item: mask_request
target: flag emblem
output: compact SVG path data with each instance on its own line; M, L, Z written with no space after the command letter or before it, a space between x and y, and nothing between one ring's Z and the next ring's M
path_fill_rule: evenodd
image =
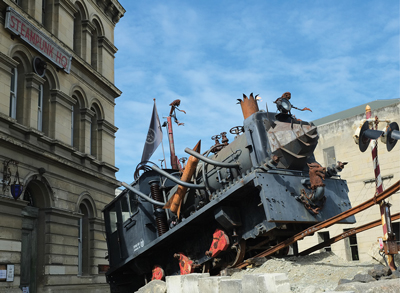
M141 161L144 162L148 161L157 148L160 144L163 136L161 126L158 115L156 105L154 100L154 103L152 115L150 123L148 132L146 138L145 145L144 147Z

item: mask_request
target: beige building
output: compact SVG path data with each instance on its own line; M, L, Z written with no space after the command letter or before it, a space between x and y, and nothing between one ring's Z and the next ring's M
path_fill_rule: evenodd
M115 99L122 93L114 86L114 56L117 50L114 45L114 27L126 11L117 0L0 0L0 176L1 180L0 197L0 292L51 292L108 292L104 271L108 262L105 258L107 252L101 209L113 199L117 182L115 178L114 143L116 128L114 124L114 113ZM11 190L20 190L18 183L22 184L22 193L18 199L13 198Z
M388 119L400 125L400 99L393 99L389 100L378 100L319 119L313 122L317 125L320 138L315 153L316 159L322 166L334 165L336 161L349 162L340 174L343 179L347 180L350 200L353 207L360 204L373 197L375 192L375 177L370 145L365 152L361 152L353 137L355 130L359 125L360 121L365 118L365 109L368 104L372 110L372 117L378 116L381 120ZM331 250L344 259L364 261L370 260L372 254L381 259L377 252L378 238L383 236L382 225L352 236L336 243L324 250ZM347 229L357 227L381 219L379 206L377 205L356 215L356 223L352 225L338 225L319 231L313 236L299 242L299 252L327 239L343 233ZM400 142L388 153L385 144L378 140L378 159L384 188L389 187L400 179ZM400 194L398 192L388 198L387 202L392 203L391 214L400 213ZM392 224L398 241L400 234L399 220ZM378 130L383 130L387 123L383 122L378 125Z

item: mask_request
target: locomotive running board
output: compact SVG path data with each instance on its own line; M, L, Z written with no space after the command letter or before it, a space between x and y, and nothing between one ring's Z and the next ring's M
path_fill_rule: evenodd
M396 192L400 189L400 180L394 184L381 193L359 205L341 213L329 219L315 225L291 237L269 249L253 257L253 258L260 257L265 257L271 255L288 246L322 229L329 227L346 218L353 215L365 210L378 203L390 196ZM234 268L243 268L249 264L244 262Z

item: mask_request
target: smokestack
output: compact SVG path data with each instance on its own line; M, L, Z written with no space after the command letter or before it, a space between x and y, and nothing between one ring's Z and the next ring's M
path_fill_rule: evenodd
M246 119L254 113L259 111L257 100L253 97L253 93L251 93L248 99L247 96L243 94L243 100L238 99L239 102L241 106L244 118L245 119Z

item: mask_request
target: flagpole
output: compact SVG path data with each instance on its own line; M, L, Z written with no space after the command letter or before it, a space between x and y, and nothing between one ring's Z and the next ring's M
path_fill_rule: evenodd
M166 162L165 153L163 145L163 141L161 141L162 148L165 165L165 169L166 167ZM154 103L156 106L156 100L157 99L153 98ZM162 129L161 130L162 132Z

